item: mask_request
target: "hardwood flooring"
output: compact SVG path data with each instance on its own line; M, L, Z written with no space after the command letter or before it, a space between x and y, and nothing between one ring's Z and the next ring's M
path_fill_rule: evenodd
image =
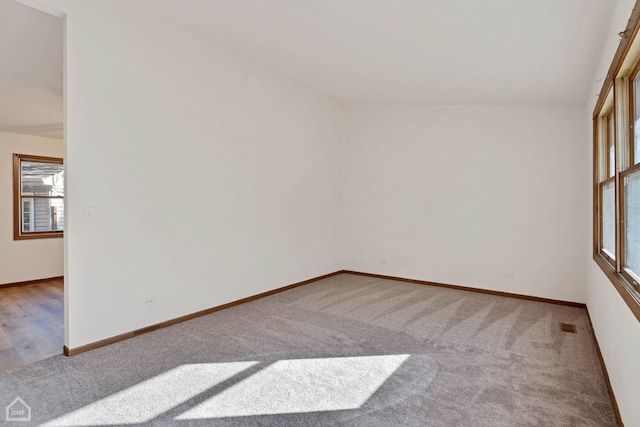
M0 371L56 355L61 354L64 343L63 279L51 279L38 283L4 288L0 288Z

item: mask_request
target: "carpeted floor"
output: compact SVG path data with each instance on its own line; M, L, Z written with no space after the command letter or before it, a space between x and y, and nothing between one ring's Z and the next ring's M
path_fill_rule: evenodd
M372 426L612 426L616 424L585 310L581 309L346 274L340 275L70 358L56 357L0 373L0 410L19 396L31 407L32 424L59 426L129 425L188 426L250 426L254 425L307 426L325 425ZM577 335L559 331L559 321L577 325Z

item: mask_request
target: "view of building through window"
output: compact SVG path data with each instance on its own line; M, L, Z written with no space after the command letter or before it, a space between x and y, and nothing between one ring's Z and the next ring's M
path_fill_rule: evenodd
M64 166L61 159L21 155L15 155L16 169L15 173L18 196L17 204L19 212L19 219L16 223L16 237L28 236L28 238L61 236L64 226Z

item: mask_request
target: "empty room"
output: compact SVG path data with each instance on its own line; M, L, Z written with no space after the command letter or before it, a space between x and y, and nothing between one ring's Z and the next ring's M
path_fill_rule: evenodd
M63 305L63 276L64 176L63 153L63 19L14 1L2 0L0 4L0 37L3 41L0 47L2 62L0 69L0 196L0 330L0 371L62 353L64 342Z
M90 0L1 0L4 26L0 30L2 92L0 96L0 198L0 415L5 421L48 426L173 425L376 426L639 426L640 340L640 132L634 128L640 117L640 8L632 0ZM27 58L32 70L55 71L55 62L42 62L40 47L61 39L58 83L28 83L15 58ZM23 108L29 96L7 97L19 93L52 92L61 106L58 122L44 118L40 107ZM8 116L20 108L30 123L60 123L56 126L19 126ZM38 200L46 199L49 229L38 231ZM62 37L43 36L45 21L58 26ZM19 336L40 336L40 344L30 344ZM42 350L43 341L58 347L51 355ZM38 18L18 20L18 11ZM38 239L40 231L59 238Z

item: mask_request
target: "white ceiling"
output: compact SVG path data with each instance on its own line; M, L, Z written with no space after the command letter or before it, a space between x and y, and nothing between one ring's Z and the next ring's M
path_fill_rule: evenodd
M343 103L358 104L585 104L616 0L187 0L127 0L125 5L141 7L145 12L174 23L197 34L208 42L221 46ZM63 107L62 93L63 49L62 20L11 0L0 0L0 130L58 138L62 137Z
M344 103L415 104L585 104L616 0L187 0L128 0L127 5L135 4L145 8L145 13L154 14L196 33L207 40L263 65L308 87Z
M0 131L19 133L62 139L63 107L63 31L62 20L11 0L0 0Z

